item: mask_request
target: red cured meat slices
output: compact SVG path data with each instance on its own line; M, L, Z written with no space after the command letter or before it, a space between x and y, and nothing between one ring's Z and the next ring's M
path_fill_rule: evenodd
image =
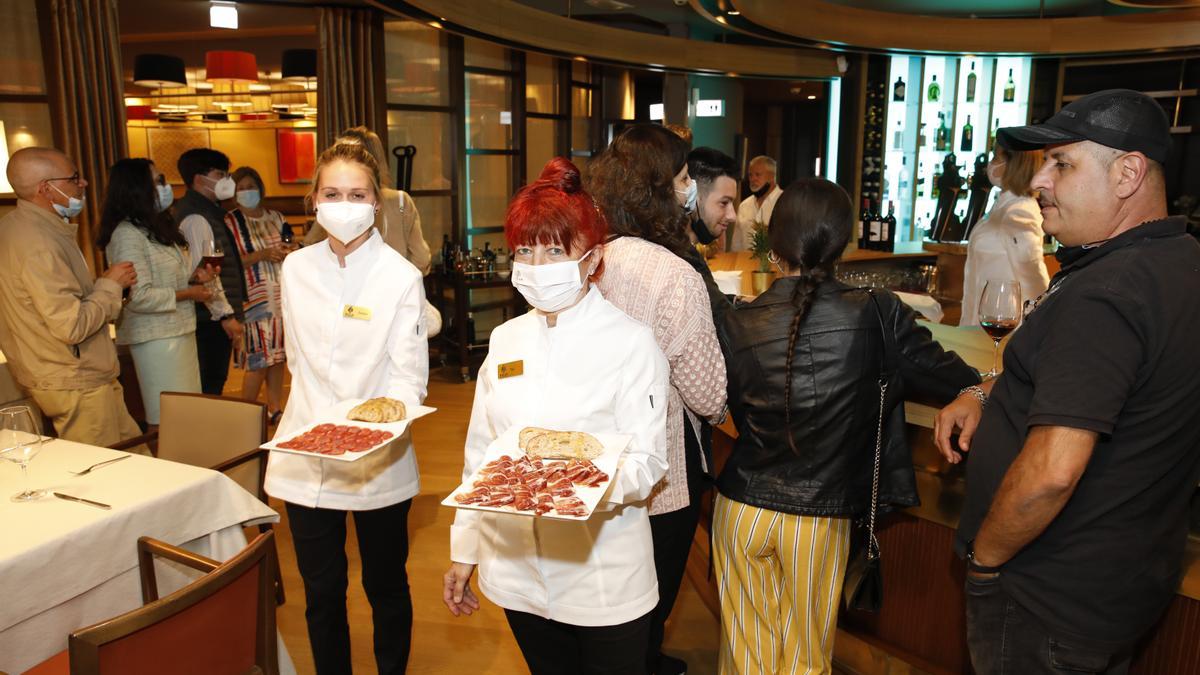
M554 505L555 512L559 515L581 517L587 515L587 508L583 501L576 497L563 497L555 500Z
M391 432L350 425L337 425L325 423L319 425L297 437L278 443L279 448L304 451L328 455L339 455L349 452L364 452L394 437Z

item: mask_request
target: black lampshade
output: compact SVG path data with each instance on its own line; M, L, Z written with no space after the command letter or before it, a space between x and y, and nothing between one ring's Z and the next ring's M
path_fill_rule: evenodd
M289 49L282 52L282 77L286 80L303 80L317 77L317 51L313 49Z
M136 85L155 88L174 87L187 87L187 80L184 59L172 55L154 54L140 54L135 57L133 81Z

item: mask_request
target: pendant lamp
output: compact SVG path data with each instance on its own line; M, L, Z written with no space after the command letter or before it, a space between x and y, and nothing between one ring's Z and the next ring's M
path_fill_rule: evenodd
M156 54L140 54L135 57L133 81L135 85L152 88L180 88L188 86L184 59L172 55Z

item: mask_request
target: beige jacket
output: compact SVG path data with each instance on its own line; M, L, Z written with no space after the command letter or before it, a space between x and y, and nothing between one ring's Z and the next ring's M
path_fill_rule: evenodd
M93 388L114 380L119 372L117 353L106 325L116 319L121 309L122 290L118 283L103 278L94 280L76 243L77 226L28 201L20 200L16 209L0 220L0 349L4 352L16 380L26 388L49 390L80 390Z
M423 235L419 213L412 197L403 191L383 188L383 206L377 215L374 226L382 233L384 242L403 256L425 275L430 272L432 257L430 249ZM315 222L303 241L307 246L324 240L328 236L320 224Z

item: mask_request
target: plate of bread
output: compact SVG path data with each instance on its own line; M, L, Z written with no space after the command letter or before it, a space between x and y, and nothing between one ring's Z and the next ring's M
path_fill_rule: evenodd
M336 461L355 461L390 444L405 433L412 421L435 412L436 408L420 405L407 405L401 401L384 396L368 399L350 399L334 405L310 424L284 437L277 437L262 446L269 450L303 455Z
M632 437L627 435L555 430L536 427L513 427L494 440L486 449L484 459L472 474L441 503L450 507L553 519L586 520L597 508L618 469L620 458Z

